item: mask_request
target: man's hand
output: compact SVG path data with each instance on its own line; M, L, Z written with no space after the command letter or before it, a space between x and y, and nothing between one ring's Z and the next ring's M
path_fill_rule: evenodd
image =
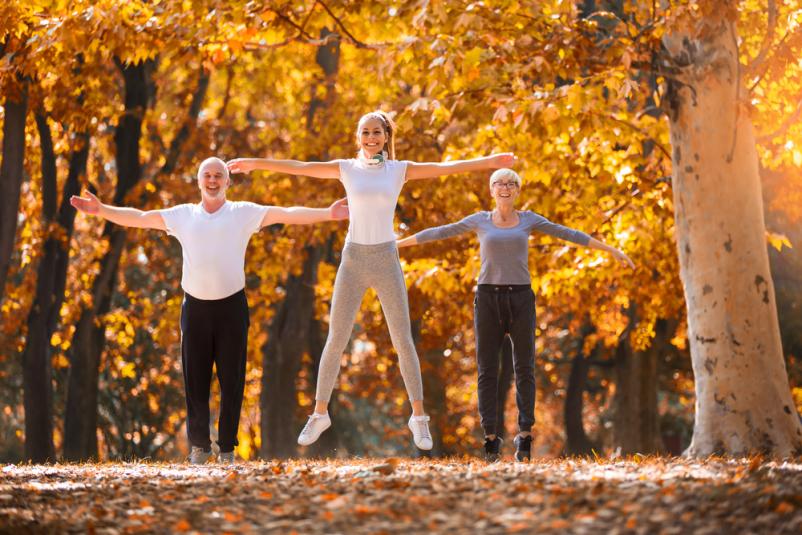
M330 205L329 209L329 213L332 220L341 220L348 219L349 215L349 210L347 202L347 198L343 198L336 201Z

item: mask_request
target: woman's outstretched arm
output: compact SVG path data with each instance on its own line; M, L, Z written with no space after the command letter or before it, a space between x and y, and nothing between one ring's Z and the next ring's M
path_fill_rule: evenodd
M418 243L416 234L405 238L401 239L396 242L398 248L400 248L417 245Z
M535 218L534 222L531 228L539 232L594 249L602 250L609 253L617 260L634 268L635 266L632 260L623 252L583 232L551 222L543 216L530 212L530 216Z
M256 158L239 158L231 160L226 163L228 170L232 173L248 173L252 171L261 170L294 175L308 176L313 178L336 179L340 178L339 160L335 160L324 162L309 162L294 160L283 160Z
M617 260L633 269L636 267L630 257L620 250L592 237L587 245L587 247L604 251L609 253Z
M101 203L97 197L90 192L85 192L86 197L72 196L70 200L71 205L83 213L100 217L119 225L137 228L146 228L160 230L167 230L165 222L163 217L159 211L143 211L138 209L125 207L118 207Z
M406 179L411 180L433 178L445 175L500 168L511 167L515 164L516 158L513 153L501 153L473 159L441 162L426 162L422 163L412 162L408 162L406 173Z
M428 228L413 235L402 239L396 242L399 248L445 239L457 236L466 232L476 230L478 214L474 214L464 218L457 222L440 226Z

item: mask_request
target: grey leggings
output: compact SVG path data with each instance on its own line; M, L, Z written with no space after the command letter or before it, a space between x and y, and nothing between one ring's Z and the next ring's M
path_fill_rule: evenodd
M419 360L412 340L407 293L395 241L372 245L366 245L347 242L342 252L341 262L335 280L331 307L329 332L320 363L316 394L316 400L329 402L340 367L342 354L351 336L355 319L365 293L369 287L374 288L379 298L389 329L392 342L399 357L399 366L410 401L423 400L423 392Z

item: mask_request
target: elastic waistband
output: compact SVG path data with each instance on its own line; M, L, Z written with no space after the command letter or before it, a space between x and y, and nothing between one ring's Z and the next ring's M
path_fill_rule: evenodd
M224 298L211 300L201 299L194 297L186 292L184 293L185 299L188 303L207 305L214 305L218 306L241 300L246 298L244 287L243 289L231 295Z
M531 285L504 285L484 284L480 284L476 286L478 292L489 293L515 293L524 291L531 290Z
M397 250L397 245L395 241L391 241L375 244L361 244L349 241L345 243L343 250L348 249L355 252L364 254L388 252Z

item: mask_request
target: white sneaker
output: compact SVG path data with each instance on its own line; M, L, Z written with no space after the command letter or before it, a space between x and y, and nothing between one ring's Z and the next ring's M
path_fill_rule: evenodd
M331 425L331 421L328 413L321 415L314 412L309 418L305 426L299 436L297 441L299 445L307 446L317 441L322 432L329 428Z
M190 451L189 460L190 464L197 465L201 465L206 463L212 454L211 448L207 451L200 447L192 446Z
M431 450L433 446L432 438L429 430L428 423L430 419L429 415L419 416L412 415L407 425L413 434L413 439L416 446L422 450Z

